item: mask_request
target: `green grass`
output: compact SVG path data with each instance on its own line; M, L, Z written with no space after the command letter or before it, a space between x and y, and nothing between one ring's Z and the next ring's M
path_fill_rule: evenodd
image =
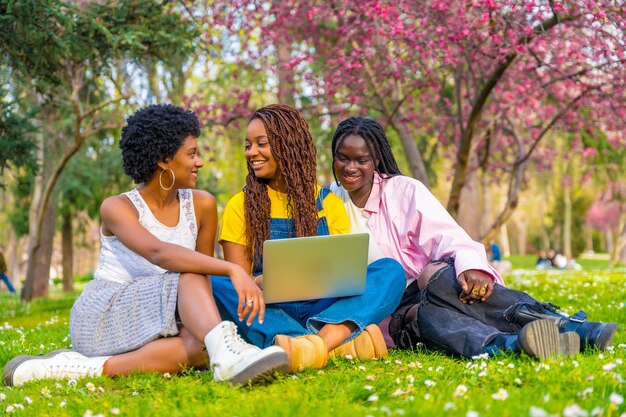
M603 270L609 268L609 263L608 256L598 255L591 255L589 256L582 256L576 259L576 262L581 266L583 270ZM536 255L512 255L506 258L506 259L510 261L514 269L535 269L536 265L537 257Z
M588 351L571 358L538 361L524 356L509 355L490 359L465 360L423 350L406 352L392 351L386 360L362 363L333 359L323 371L309 371L283 377L270 386L234 389L225 384L214 383L210 372L190 370L170 378L158 374L138 375L109 379L105 377L83 379L73 386L64 381L38 381L19 388L0 387L0 415L13 408L11 415L81 416L85 415L158 416L405 416L485 416L574 415L574 407L579 407L590 415L619 416L626 413L626 403L616 404L625 391L626 365L626 337L623 330L626 324L626 283L624 270L586 270L581 272L559 271L517 271L506 278L508 285L526 291L540 300L554 302L571 315L582 307L594 320L617 321L620 325L611 350L604 352ZM0 368L18 354L38 354L62 347L69 347L68 324L69 310L76 295L63 295L55 292L52 299L36 301L29 305L20 304L15 297L0 294Z

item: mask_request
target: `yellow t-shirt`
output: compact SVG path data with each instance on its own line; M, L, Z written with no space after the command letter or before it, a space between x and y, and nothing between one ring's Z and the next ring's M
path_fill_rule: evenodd
M220 245L224 240L246 246L245 232L244 196L243 190L232 197L227 204L223 213L221 226L218 238ZM318 212L318 217L326 216L330 234L345 234L350 232L350 222L344 205L342 200L331 192L323 201L323 209ZM271 204L270 214L272 218L288 218L287 203L287 194L279 192L267 187L269 197ZM315 196L319 195L320 189L318 184Z

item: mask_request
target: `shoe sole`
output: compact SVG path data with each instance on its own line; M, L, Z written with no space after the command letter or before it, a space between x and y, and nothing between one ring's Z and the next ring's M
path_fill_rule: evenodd
M234 386L243 385L256 385L269 383L275 380L278 374L285 374L289 372L290 368L289 360L286 354L282 352L277 352L265 357L264 360L257 362L253 364L236 375L228 381Z
M60 353L72 351L68 349L58 349L53 351L46 354L40 355L21 355L16 357L7 363L4 369L3 376L3 381L6 386L15 386L13 383L13 379L14 373L18 366L24 362L28 360L35 359L48 359Z
M615 334L617 326L617 323L613 322L608 322L602 330L599 335L596 342L596 346L601 350L605 350L612 345L613 338Z
M574 356L580 352L580 338L578 334L574 332L566 332L560 334L560 339L561 353L565 356Z
M522 349L526 354L532 357L542 359L557 356L561 353L560 337L557 325L551 321L542 319L534 321L524 326L520 332L519 342Z

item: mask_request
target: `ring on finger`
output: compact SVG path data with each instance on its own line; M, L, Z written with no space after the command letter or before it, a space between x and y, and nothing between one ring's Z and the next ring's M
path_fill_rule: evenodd
M478 290L478 295L480 296L484 296L487 292L487 290L488 286L486 285L482 287Z
M247 299L245 304L247 307L251 307L252 306L254 301L254 297L251 297Z

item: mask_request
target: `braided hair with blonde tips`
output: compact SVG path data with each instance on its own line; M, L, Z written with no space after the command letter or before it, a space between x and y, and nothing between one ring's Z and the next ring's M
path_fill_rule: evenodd
M316 147L307 122L298 110L286 105L272 104L257 110L250 119L249 123L256 119L260 119L266 130L272 154L278 165L277 175L282 175L286 186L288 216L293 219L296 237L316 236L318 219L316 204ZM246 257L251 262L262 255L263 242L270 238L270 200L267 191L269 179L257 178L249 163L244 194Z

